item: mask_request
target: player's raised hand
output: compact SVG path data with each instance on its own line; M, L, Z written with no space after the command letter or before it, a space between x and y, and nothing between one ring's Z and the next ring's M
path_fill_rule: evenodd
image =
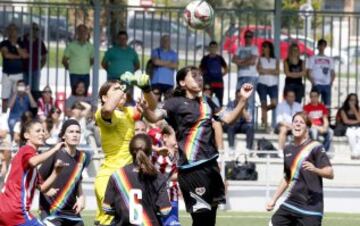
M240 90L240 94L242 98L247 99L250 97L253 91L253 85L249 83L244 83L246 84L243 84Z

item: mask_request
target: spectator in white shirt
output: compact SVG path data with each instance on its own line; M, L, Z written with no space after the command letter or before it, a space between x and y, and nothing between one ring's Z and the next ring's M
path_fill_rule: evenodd
M307 65L309 80L311 81L313 88L319 91L321 95L322 101L326 106L329 109L331 105L331 87L335 78L334 63L332 58L325 55L324 51L327 45L326 40L320 39L317 44L319 52L318 55L313 56L308 60Z
M292 90L285 90L284 93L284 97L285 99L277 105L276 110L276 120L277 126L275 132L279 134L279 138L278 142L279 148L279 154L281 154L285 144L286 138L289 133L291 133L292 125L292 117L293 117L295 113L300 112L303 110L301 104L297 102L295 102L295 92Z

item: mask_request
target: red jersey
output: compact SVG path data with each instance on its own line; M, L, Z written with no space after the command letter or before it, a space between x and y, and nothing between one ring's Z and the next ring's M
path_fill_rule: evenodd
M304 110L309 117L313 125L322 126L324 122L323 121L323 117L326 116L327 118L328 114L328 110L324 104L320 103L317 105L312 105L311 103L304 106Z
M34 218L29 212L30 208L33 198L35 189L39 183L39 178L38 173L36 168L32 168L29 164L29 159L38 154L33 147L26 145L19 149L18 153L14 156L5 179L4 186L0 194L0 225L17 225L22 224L31 220Z

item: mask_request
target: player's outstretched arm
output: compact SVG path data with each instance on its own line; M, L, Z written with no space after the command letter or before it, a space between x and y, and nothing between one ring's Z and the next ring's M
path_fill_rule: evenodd
M69 165L68 163L64 163L63 161L58 159L55 163L54 168L52 172L48 178L40 185L40 190L43 194L44 193L48 192L54 182L60 173L63 168L64 167Z
M267 211L272 211L275 206L277 201L282 195L286 190L289 184L288 183L285 179L286 178L283 178L280 183L276 191L269 202L267 203L266 208Z
M64 146L64 142L57 143L54 147L47 151L30 158L29 161L29 165L34 168L35 167L42 163L46 160L56 152L60 150Z
M240 92L241 96L234 110L229 112L222 117L222 121L227 124L231 124L237 120L242 114L242 112L244 109L246 105L247 100L251 95L253 91L253 85L248 83L246 83L242 85Z

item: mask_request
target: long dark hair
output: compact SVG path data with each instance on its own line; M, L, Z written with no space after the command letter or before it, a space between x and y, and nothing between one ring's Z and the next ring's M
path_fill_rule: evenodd
M41 124L42 126L42 122L40 120L36 119L32 119L32 120L21 126L20 137L20 146L22 146L26 144L27 140L24 135L25 133L30 131L30 130L33 126L33 125L37 124Z
M355 106L358 112L359 110L359 102L358 97L356 93L350 93L346 98L346 99L343 104L341 108L343 110L346 112L350 110L350 107L349 102L351 97L354 96L356 97L356 102Z
M186 75L190 72L196 71L200 71L199 70L197 67L193 66L187 66L182 68L177 72L176 77L176 81L177 85L174 91L173 92L173 96L184 96L186 95L186 91L185 89L181 87L180 82L181 81L185 80Z
M270 58L275 58L274 47L272 43L273 42L268 41L264 41L262 44L262 48L267 47L269 47L270 52L269 55L270 53ZM264 51L262 49L262 57L265 57Z
M154 176L158 173L155 167L151 162L150 160L150 156L152 152L152 143L151 139L148 135L144 134L138 134L134 136L130 142L129 149L130 149L130 153L132 156L134 164L139 168L139 170L140 174L145 175Z

